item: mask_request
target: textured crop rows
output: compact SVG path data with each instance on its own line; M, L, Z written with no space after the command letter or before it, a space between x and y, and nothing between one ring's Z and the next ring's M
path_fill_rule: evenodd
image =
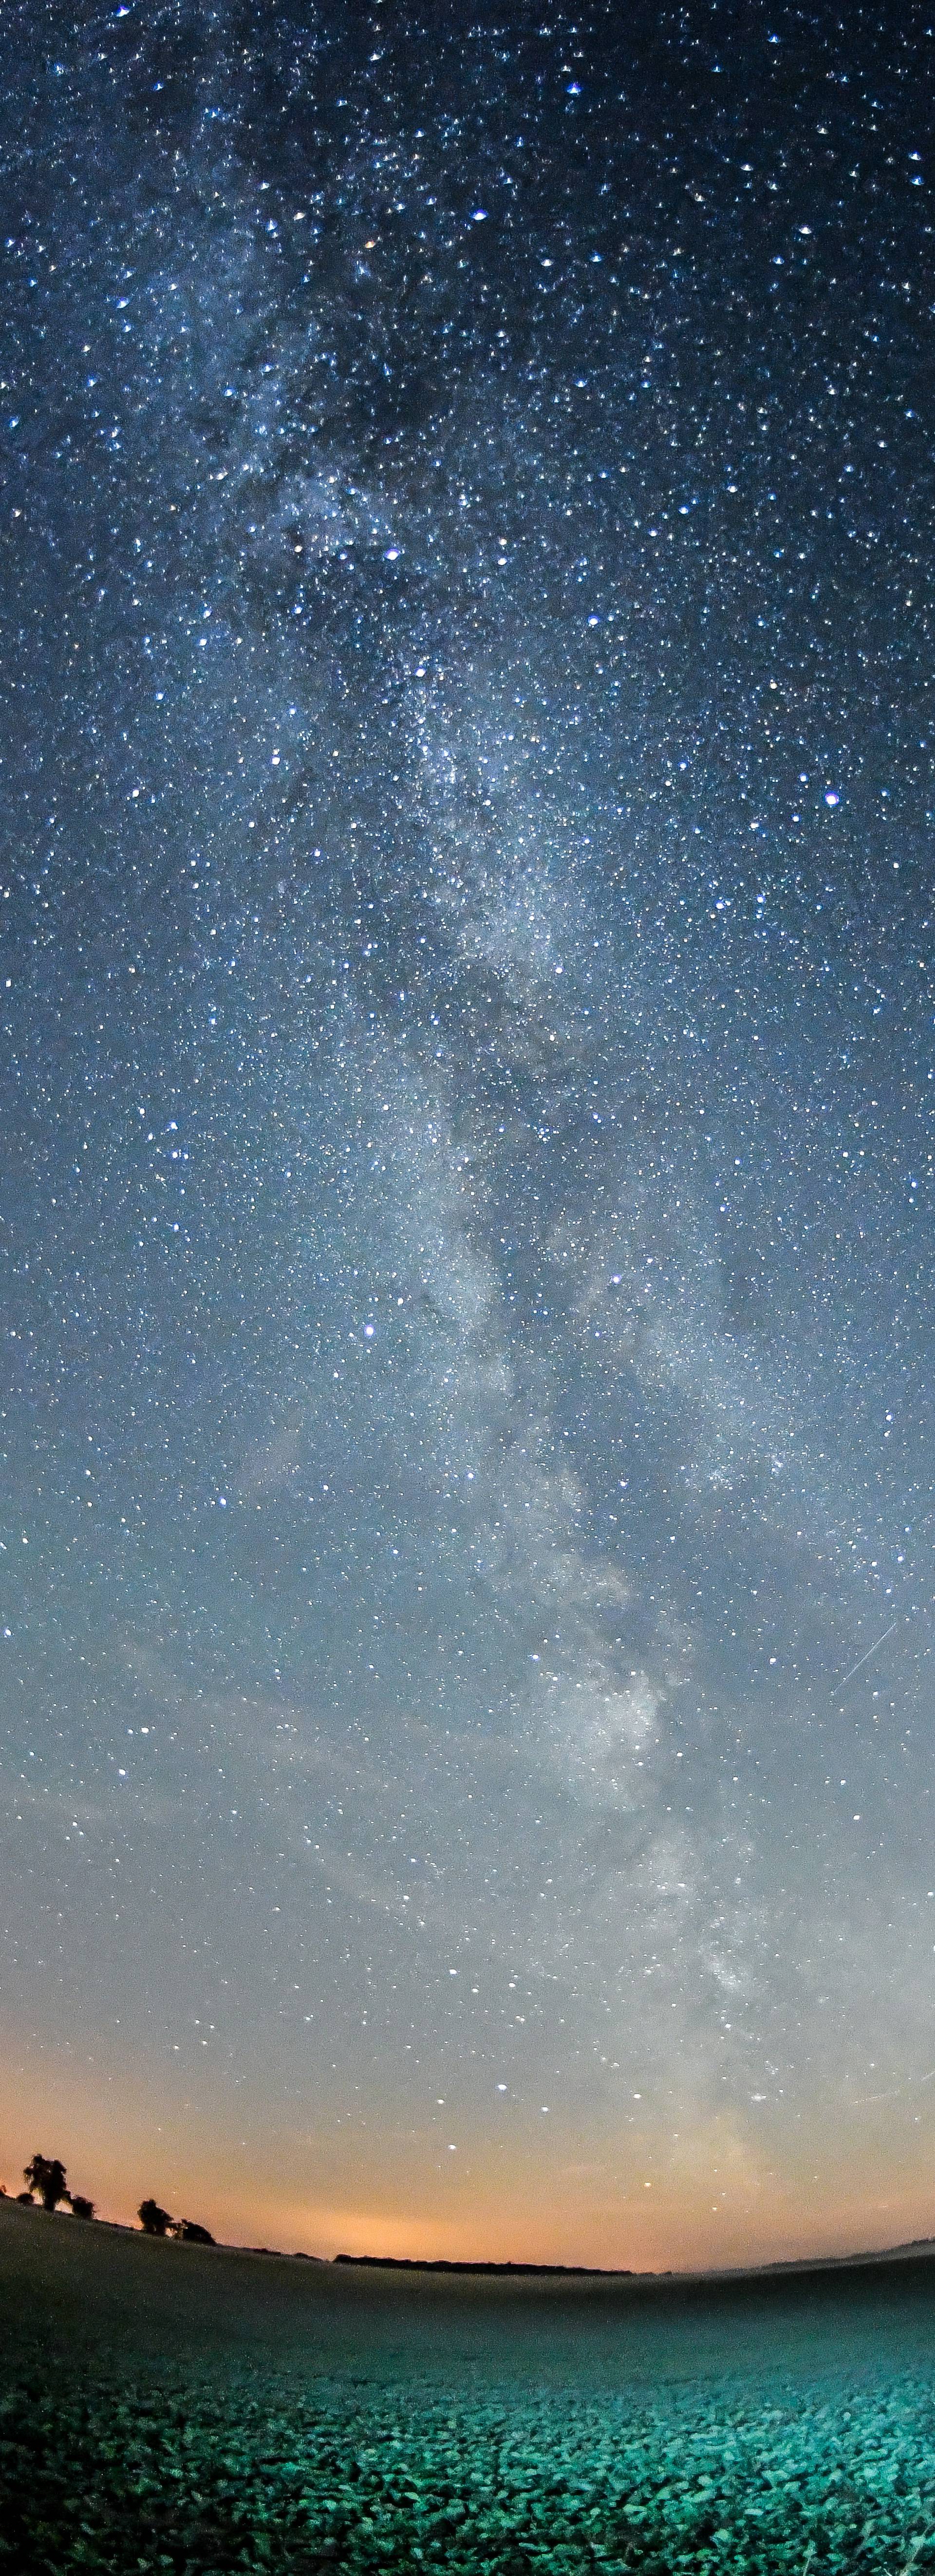
M485 2576L576 2576L597 2569L655 2576L719 2569L754 2576L935 2570L935 2397L915 2376L879 2388L762 2394L730 2388L645 2404L624 2397L503 2391L451 2398L413 2384L377 2393L362 2385L311 2382L306 2391L245 2375L227 2382L74 2389L35 2379L6 2389L0 2408L0 2570L3 2576L70 2576L71 2570L187 2576L266 2570L308 2576L324 2569L485 2571Z

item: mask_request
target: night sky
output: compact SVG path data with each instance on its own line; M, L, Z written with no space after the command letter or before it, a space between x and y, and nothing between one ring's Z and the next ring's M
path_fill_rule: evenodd
M233 2237L292 2247L666 2265L886 2242L935 2231L932 1212L933 1108L933 28L920 8L399 6L9 4L2 64L0 1200L0 2166L11 2189L37 2146L116 2217L147 2193Z

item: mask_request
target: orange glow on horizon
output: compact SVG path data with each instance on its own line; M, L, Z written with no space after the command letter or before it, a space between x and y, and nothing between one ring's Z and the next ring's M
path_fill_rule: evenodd
M220 2136L203 2102L172 2127L114 2076L96 2088L89 2076L45 2067L6 2082L0 2125L0 2173L11 2193L20 2188L22 2167L35 2148L62 2155L72 2187L93 2197L100 2216L134 2225L140 2199L151 2192L176 2214L203 2221L221 2241L329 2256L338 2252L449 2260L538 2262L650 2271L717 2268L873 2250L927 2236L935 2229L933 2194L921 2144L917 2173L899 2161L891 2140L867 2126L846 2155L802 2138L773 2140L771 2155L724 2119L702 2122L677 2146L648 2124L636 2147L605 2139L592 2159L556 2123L535 2154L509 2155L489 2137L468 2142L456 2152L412 2145L407 2159L356 2140L353 2156L329 2135L314 2141L272 2126L241 2141Z

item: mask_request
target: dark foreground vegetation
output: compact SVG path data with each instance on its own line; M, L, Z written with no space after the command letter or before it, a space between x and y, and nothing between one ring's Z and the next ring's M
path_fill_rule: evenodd
M15 2211L0 2224L0 2576L247 2576L320 2576L320 2571L450 2571L461 2576L695 2576L722 2569L725 2576L935 2576L935 2266L909 2264L828 2289L798 2282L740 2298L711 2284L688 2290L399 2278L179 2248Z
M207 2576L207 2571L411 2570L435 2566L467 2576L532 2576L532 2571L638 2571L644 2576L717 2569L783 2576L799 2569L881 2572L935 2568L935 2430L931 2391L910 2380L876 2393L854 2389L764 2403L753 2390L670 2394L664 2405L621 2395L503 2389L453 2395L408 2384L394 2393L343 2386L296 2388L232 2375L223 2389L186 2384L81 2391L24 2380L9 2389L0 2407L0 2568L16 2576L69 2576L72 2570Z

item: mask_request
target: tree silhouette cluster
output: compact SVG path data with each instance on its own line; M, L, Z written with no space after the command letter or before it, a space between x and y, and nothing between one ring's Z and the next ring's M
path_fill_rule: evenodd
M175 2219L151 2197L140 2203L138 2214L142 2230L150 2236L164 2238L171 2236L180 2241L212 2245L215 2241L210 2231L198 2223L187 2219Z
M69 2205L74 2216L86 2220L94 2219L95 2203L83 2194L72 2194L68 2188L64 2163L57 2157L48 2157L36 2151L24 2169L24 2182L27 2188L17 2196L21 2203L32 2204L37 2196L44 2210L52 2212L63 2202Z
M15 2196L20 2204L34 2206L37 2198L44 2210L51 2213L64 2203L69 2206L74 2217L88 2222L95 2217L95 2202L83 2194L72 2192L68 2189L65 2164L59 2157L48 2157L36 2151L24 2169L24 2189ZM212 2245L216 2242L210 2231L198 2222L174 2218L151 2197L140 2203L138 2214L142 2231L151 2236L164 2238L170 2236L183 2242ZM0 2182L0 2196L6 2197L6 2187Z

